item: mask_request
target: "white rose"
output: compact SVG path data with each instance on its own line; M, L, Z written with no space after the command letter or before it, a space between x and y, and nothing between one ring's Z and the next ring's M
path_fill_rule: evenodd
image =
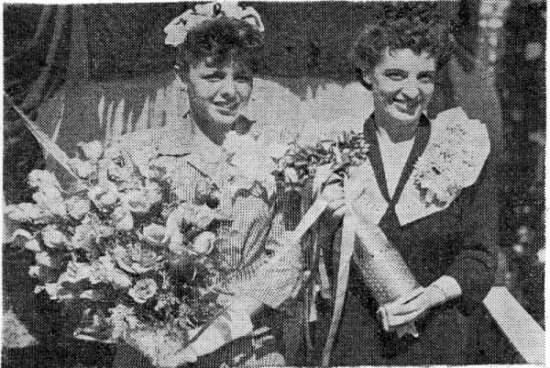
M49 248L56 248L60 249L64 247L64 246L68 241L66 236L53 225L49 225L42 229L41 234L45 245Z
M92 141L87 143L83 142L79 142L77 145L81 150L85 158L92 161L96 161L100 158L103 153L103 146L101 142L99 141Z
M96 228L97 233L97 237L102 238L106 238L111 236L114 234L115 228L114 228L111 226L104 225L100 225L100 226Z
M43 250L38 241L38 240L33 238L33 239L28 240L24 245L25 249L29 250L33 252L39 252Z
M67 213L66 212L66 207L62 196L60 191L57 187L50 185L44 185L38 188L40 189L32 195L33 199L39 207L47 210L53 214L58 216L65 217Z
M158 287L156 283L153 279L150 278L146 279L138 280L134 286L127 293L133 298L136 303L142 304L153 297L156 294Z
M28 273L30 277L37 278L38 278L40 274L41 268L39 265L32 265L34 266L30 266L29 269Z
M111 273L110 273L109 277L114 288L117 289L125 289L129 288L132 284L132 279L126 274L123 271L113 268Z
M40 265L51 268L56 269L58 269L62 267L63 263L62 259L60 256L56 256L52 255L45 251L41 251L43 252L37 252L35 255L35 260L38 265Z
M88 263L76 262L70 261L67 267L67 271L61 274L57 282L60 284L65 283L69 283L73 284L90 278L92 273L92 267Z
M17 205L10 205L6 206L5 211L9 219L18 222L29 222L32 220L30 214L30 210L35 210L33 204L27 203L22 203ZM20 205L25 205L27 210L25 212Z
M166 234L166 227L156 224L151 224L143 228L143 234L145 241L149 244L157 246L162 245L163 240Z
M216 236L213 232L205 231L195 237L192 243L192 247L193 251L200 255L207 255L213 251L215 244Z
M122 195L121 199L127 208L133 213L142 214L146 213L150 210L151 204L147 195L147 191L143 190L132 190Z
M44 286L37 286L35 289L35 293L38 293L42 291L46 291L52 300L68 300L73 299L77 296L73 292L65 288L58 283L45 283Z
M22 203L15 205L8 205L5 210L9 218L14 221L21 222L29 222L33 221L39 223L46 223L52 218L53 214L47 210L39 207L37 205L30 203Z
M95 232L94 227L88 224L82 224L75 227L75 232L71 239L70 246L73 249L89 249L91 246L93 241L96 236Z
M36 278L43 282L50 282L55 280L55 272L53 272L50 268L40 265L34 265L29 267L28 275L33 278Z
M89 199L100 209L104 209L106 207L114 205L118 199L118 194L115 186L109 186L106 188L99 186L95 186L89 190L88 195Z
M92 263L91 267L90 280L91 284L105 283L109 283L116 289L126 289L132 286L132 279L122 271L117 269L113 261L110 256L103 256Z
M43 291L46 291L50 298L51 299L57 299L57 296L58 292L62 287L56 283L46 283L42 286L40 285L36 286L34 292L38 294L39 293Z
M60 189L60 185L54 174L48 171L44 170L32 170L28 176L28 182L29 186L33 188L47 186L52 186Z
M82 219L86 214L90 212L90 200L77 197L71 197L65 202L67 210L70 216L77 220Z
M115 229L123 231L129 231L133 229L134 225L133 217L131 212L124 206L119 206L115 208L112 214L113 219L115 223Z
M86 290L79 294L79 298L81 299L85 299L93 301L100 301L104 299L106 295L98 290L90 289Z

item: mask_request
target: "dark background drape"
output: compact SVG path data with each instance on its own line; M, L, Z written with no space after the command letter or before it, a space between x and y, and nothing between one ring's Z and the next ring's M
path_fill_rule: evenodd
M433 113L458 105L464 107L469 116L482 120L489 128L496 159L493 172L501 185L495 199L501 221L500 242L507 257L506 268L501 276L527 310L542 324L544 320L542 270L536 259L537 251L544 247L544 146L546 93L545 68L546 2L538 0L460 0L440 3L441 16L455 20L457 45L454 66L448 64L441 74L435 99L430 109ZM152 3L144 4L45 5L5 4L3 8L4 24L4 89L32 118L37 118L39 109L50 102L61 89L86 95L85 87L95 83L107 85L170 71L174 60L173 50L164 45L163 27L172 19L190 7L192 3ZM336 2L296 3L250 2L260 13L267 29L265 55L259 74L266 79L274 78L302 99L316 83L334 83L344 85L353 80L353 73L346 56L354 39L364 24L381 15L381 3L363 2ZM45 166L43 156L36 142L11 110L4 108L4 200L8 203L29 200L31 192L26 186L26 176L31 169ZM43 300L36 304L29 304L23 299L10 299L11 290L32 290L31 284L21 285L30 259L4 251L4 310L15 304L28 316L42 307L42 314L52 318L38 326L35 319L26 320L27 326L34 326L40 341L60 341L58 319L53 318L55 307ZM91 107L81 102L65 112L67 121L85 124ZM487 8L501 2L510 4L501 18L502 25L487 22ZM46 365L56 366L61 358L67 363L67 350L54 350L65 358L45 352Z

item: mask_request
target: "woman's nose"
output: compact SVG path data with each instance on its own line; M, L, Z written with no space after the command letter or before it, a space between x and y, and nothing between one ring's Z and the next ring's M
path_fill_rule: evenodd
M234 79L232 77L228 76L222 82L222 84L219 91L221 95L225 97L226 98L230 98L235 96L236 92L236 88Z
M419 97L421 93L421 91L419 87L416 83L412 82L414 83L409 83L404 86L401 92L404 95L409 99L415 99Z

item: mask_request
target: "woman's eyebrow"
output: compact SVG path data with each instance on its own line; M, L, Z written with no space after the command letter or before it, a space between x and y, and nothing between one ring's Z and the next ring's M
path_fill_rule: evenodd
M428 71L422 71L418 73L418 76L421 77L428 77L426 76L433 77L435 75L435 71L430 70Z
M218 69L213 68L209 70L206 70L202 73L200 73L204 76L223 76L226 74L223 71Z
M382 71L385 73L394 73L405 74L409 74L405 70L397 68L389 68Z

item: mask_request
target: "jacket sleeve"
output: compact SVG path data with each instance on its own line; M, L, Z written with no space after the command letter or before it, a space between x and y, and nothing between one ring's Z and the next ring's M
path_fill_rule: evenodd
M460 250L446 273L457 281L462 290L462 299L464 306L468 309L482 302L492 286L494 282L497 268L498 232L497 176L493 160L490 155L475 185L464 190L463 194L465 203L462 208L463 242Z

